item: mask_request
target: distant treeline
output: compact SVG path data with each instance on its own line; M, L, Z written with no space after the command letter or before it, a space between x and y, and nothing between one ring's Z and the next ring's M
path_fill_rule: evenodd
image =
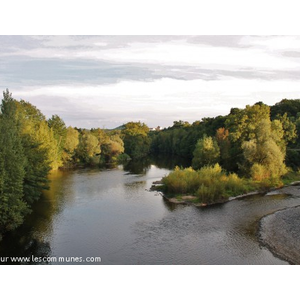
M149 154L161 154L176 155L192 159L192 168L197 169L217 163L227 172L236 172L243 175L251 176L258 180L278 178L287 171L286 165L296 170L300 163L300 140L297 133L300 129L300 100L283 100L279 103L270 107L261 102L243 109L233 108L229 115L212 118L205 118L192 124L182 121L175 121L173 126L163 130L150 131L146 124L139 122L129 122L114 130L110 130L97 128L87 129L68 127L58 115L54 115L48 120L39 109L26 101L13 99L11 93L7 89L3 94L0 118L0 235L6 231L15 229L22 223L33 202L39 199L43 190L48 188L47 176L51 169L66 168L91 165L98 166L107 166L143 158Z
M196 169L209 164L218 162L222 167L228 171L244 174L249 174L249 168L255 163L263 163L267 160L272 160L269 156L274 155L275 162L279 158L296 171L300 165L300 137L297 132L300 132L300 100L291 100L285 99L273 106L269 106L261 102L257 103L252 106L247 105L245 109L232 108L229 114L225 116L218 116L214 118L204 118L200 121L195 121L192 125L184 121L175 121L173 126L158 132L151 132L151 152L171 154L187 157L193 160L193 165Z
M228 116L220 116L213 118L205 118L192 124L182 121L176 121L172 127L152 135L151 152L158 153L174 154L189 157L192 161L192 168L182 169L177 168L168 176L163 179L164 187L164 192L180 198L184 193L196 196L196 201L206 203L213 203L229 197L256 189L263 189L275 186L281 186L283 178L288 181L299 172L300 160L300 139L298 133L300 129L300 100L291 100L285 99L273 106L269 106L261 102L251 106L247 105L245 109L232 108Z

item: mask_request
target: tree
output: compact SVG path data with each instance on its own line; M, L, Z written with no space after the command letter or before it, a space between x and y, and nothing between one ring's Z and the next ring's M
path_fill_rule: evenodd
M82 130L79 136L79 143L77 148L76 149L76 153L75 155L80 162L85 163L95 163L94 159L97 153L99 155L101 151L100 149L100 145L97 138L88 130L84 129L85 130Z
M0 120L0 234L8 230L14 229L22 223L24 217L29 211L28 205L23 200L23 182L25 174L25 167L26 159L23 151L21 139L18 132L18 127L15 118L16 108L8 90L3 93L4 99L2 100Z
M101 145L101 153L103 156L105 163L113 163L117 161L117 157L122 153L124 152L124 143L118 134L116 134L109 136L109 138L105 143Z
M243 153L242 144L246 141L254 139L256 134L257 127L260 121L264 119L270 119L270 110L269 106L260 103L252 106L247 105L245 109L240 109L236 108L232 109L225 122L225 127L229 132L229 138L231 146L230 149L230 161L227 163L230 167L229 171L245 173L249 172L248 168L245 168L246 163L245 158Z
M57 115L53 115L47 122L50 129L52 130L53 134L54 137L57 143L58 153L58 161L60 162L64 159L62 159L64 147L66 141L67 129L64 121Z
M19 140L21 141L21 145L24 157L24 173L22 190L23 194L22 200L29 205L40 197L42 190L48 188L48 181L47 177L48 173L51 168L51 161L57 152L56 143L52 133L47 124L45 116L36 108L29 103L22 100L18 101L12 98L8 91L5 91L2 103L1 112L2 110L2 118L9 118L9 120L15 124Z
M297 135L297 131L295 122L292 122L291 118L288 117L287 113L282 114L284 115L277 115L277 119L281 122L282 126L282 128L284 131L283 140L286 145L287 145L290 143L295 143L296 141Z
M300 100L298 99L293 100L291 99L284 99L277 103L271 107L271 118L272 120L276 118L278 117L276 116L281 116L285 114L286 113L289 118L293 117L296 118L297 116L297 114L300 110Z
M229 130L229 136L232 142L237 142L241 145L245 141L252 139L255 135L255 131L258 123L263 119L270 119L270 109L268 105L262 104L256 104L252 106L247 105L245 109L232 109L225 122L225 128Z
M43 190L48 189L49 185L48 174L51 169L47 156L47 152L46 149L40 148L39 144L32 139L29 135L22 135L22 144L24 151L26 154L25 175L23 185L24 196L23 198L26 203L31 204L35 201L39 200Z
M220 149L220 163L222 166L223 167L228 170L230 169L230 156L231 144L229 138L229 131L223 127L221 128L219 128L216 132L216 140Z
M248 165L243 166L249 169L252 177L255 180L261 181L262 180L269 179L273 181L276 181L283 175L287 172L287 170L284 162L285 158L285 153L279 143L283 134L282 127L279 126L280 123L277 119L276 126L272 126L273 122L270 121L270 119L263 119L257 124L255 133L255 137L248 141L244 141L242 145L244 156L248 164Z
M150 147L150 139L148 135L149 131L149 130L148 126L143 123L139 122L130 122L126 124L125 123L125 127L122 132L124 144L125 152L127 154L133 159L138 159L144 157L149 153Z
M199 139L196 145L194 152L194 156L192 161L192 165L194 169L199 169L204 166L208 165L212 165L216 164L219 160L220 156L220 149L217 142L214 138L205 136L201 139Z
M38 145L38 149L39 149L46 154L45 163L50 165L51 169L56 169L62 165L61 155L58 143L54 136L54 132L52 128L49 128L48 123L45 116L34 106L29 103L22 100L21 101L13 100L17 108L16 113L16 120L20 127L20 132L21 136L28 138L29 136L33 144Z
M70 161L71 161L75 153L75 151L79 143L79 132L75 129L70 126L66 129L66 136L63 150L62 157L63 163L65 164Z

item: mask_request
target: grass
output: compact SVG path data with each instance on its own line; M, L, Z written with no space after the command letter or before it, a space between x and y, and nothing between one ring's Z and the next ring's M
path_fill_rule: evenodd
M300 181L300 171L292 171L290 170L287 174L282 177L282 182L284 185L288 185L292 183L292 182L299 181Z

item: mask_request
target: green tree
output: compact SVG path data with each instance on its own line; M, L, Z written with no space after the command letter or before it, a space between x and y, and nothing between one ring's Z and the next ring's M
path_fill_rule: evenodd
M22 138L22 143L24 151L26 154L25 175L23 185L24 196L24 200L29 204L31 204L35 201L39 200L43 190L48 189L49 185L48 174L51 169L49 162L47 158L47 154L46 149L40 148L38 143L32 140L31 136L25 135Z
M245 166L247 163L243 152L242 145L245 141L248 141L254 139L256 134L257 126L261 120L266 119L270 119L270 107L262 103L251 106L247 105L245 109L241 109L233 108L230 113L227 117L225 123L225 127L229 132L229 138L231 146L230 149L230 159L228 163L230 167L229 171L240 172L244 173L250 171Z
M54 132L52 128L49 128L46 118L37 108L29 103L23 100L19 101L13 100L17 108L16 117L18 123L20 127L20 134L23 136L29 137L35 145L37 145L40 150L45 152L47 157L45 160L45 164L49 164L52 169L56 169L62 165L61 155L58 143L54 136Z
M4 96L1 107L0 124L0 234L8 230L14 229L22 223L25 214L29 212L28 205L23 200L23 182L25 174L25 166L26 160L23 149L21 139L18 132L19 129L15 120L16 108L8 90L2 94Z
M101 153L103 156L106 163L112 163L116 162L119 155L124 152L124 143L123 141L118 134L117 134L109 136L109 138L105 144L101 145Z
M62 156L63 163L66 164L72 160L75 153L75 151L79 143L79 132L75 129L70 126L66 129L66 136L65 140L64 145Z
M245 141L252 139L255 135L255 131L258 123L263 119L270 119L270 109L268 105L262 104L256 104L252 106L247 105L245 109L232 109L225 122L225 128L229 130L229 134L231 141L240 143L241 145Z
M149 153L150 147L150 139L148 135L149 131L149 130L148 126L143 123L139 122L130 122L126 124L125 123L125 127L122 132L124 144L125 152L127 154L133 159L138 159L144 157Z
M99 155L101 151L100 146L100 145L97 138L88 130L84 129L85 130L82 130L79 136L79 143L76 149L76 152L75 157L76 155L78 161L83 163L94 164L96 163L96 154L98 154Z
M2 110L4 117L10 110L10 118L16 124L19 137L20 138L25 158L25 165L24 163L25 172L23 184L23 199L25 202L30 204L39 198L43 189L48 188L48 173L51 168L52 158L57 154L56 142L51 131L48 127L45 116L35 107L29 103L22 100L18 101L12 98L7 90L4 94L4 98L2 104ZM9 103L10 107L8 110L5 103Z
M50 129L52 130L53 134L54 137L57 143L58 156L57 160L59 161L59 165L61 165L63 161L63 154L65 142L66 142L67 130L65 123L58 115L54 115L47 121Z
M229 131L223 127L221 128L219 128L216 132L216 140L220 149L220 163L222 166L224 168L228 170L230 169L230 156L231 144L229 138Z
M194 156L192 161L192 165L194 169L199 169L204 166L208 165L212 165L216 164L219 160L220 156L220 149L217 142L214 138L205 136L201 139L199 139L196 145L194 152Z
M297 114L300 110L300 100L298 99L293 99L295 100L289 99L284 99L278 103L274 104L276 105L271 106L271 118L272 120L278 117L278 116L282 116L286 113L289 118L293 117L296 118L297 116Z
M255 137L248 141L244 141L242 145L243 152L249 168L253 179L259 181L267 179L274 181L278 181L280 177L286 173L287 171L284 161L285 159L285 154L284 150L281 146L280 143L283 132L282 127L280 128L280 123L277 119L274 127L272 128L273 121L272 123L269 119L263 119L257 124L255 133Z

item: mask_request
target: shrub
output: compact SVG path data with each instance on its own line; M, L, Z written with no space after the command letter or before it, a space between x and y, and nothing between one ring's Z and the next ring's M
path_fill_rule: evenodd
M245 180L240 178L235 174L231 174L227 175L217 163L213 166L206 166L197 171L196 171L191 168L181 169L177 167L167 177L163 178L164 188L167 193L176 194L192 194L197 196L200 202L211 203L236 195L243 193L248 190Z
M265 166L261 165L262 164L255 163L251 168L251 176L254 181L262 181L270 177L270 173Z
M198 187L198 176L197 172L190 167L191 168L182 169L178 167L176 167L174 171L169 174L168 176L163 178L163 183L164 183L168 193L193 193Z

